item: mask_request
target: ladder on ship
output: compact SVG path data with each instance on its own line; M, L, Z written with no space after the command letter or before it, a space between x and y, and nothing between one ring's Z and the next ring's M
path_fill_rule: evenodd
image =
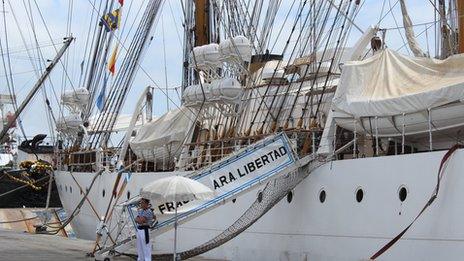
M315 169L326 162L312 154L299 159L294 152L291 142L283 132L257 142L218 162L205 169L192 173L189 177L201 182L207 180L214 183L217 179L219 184L214 185L217 193L213 199L192 205L185 211L178 211L177 224L181 224L201 215L206 215L211 210L218 207L224 207L224 203L237 198L244 193L258 186L266 185L257 198L238 220L221 233L212 239L192 249L179 253L180 258L184 259L199 255L217 247L232 239L244 231L258 220L273 207ZM119 204L117 214L112 224L108 224L109 231L116 230L115 241L105 240L102 248L95 253L96 260L109 260L117 253L124 253L133 247L136 239L133 206L134 208L134 200ZM150 231L150 236L153 238L174 228L175 218L171 216L159 221ZM223 184L227 181L217 176L225 172L233 175L232 170L240 171L236 166L241 166L249 164L249 170L245 167L241 182ZM157 258L172 260L172 254L157 255ZM254 163L256 169L250 172Z

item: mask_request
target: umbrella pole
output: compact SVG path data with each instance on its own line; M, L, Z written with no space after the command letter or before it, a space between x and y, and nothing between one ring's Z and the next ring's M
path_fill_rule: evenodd
M173 260L176 261L177 259L177 251L176 253L177 249L176 250L177 246L177 206L176 202L174 202L175 210L175 220L174 229L175 227L174 236L174 249Z

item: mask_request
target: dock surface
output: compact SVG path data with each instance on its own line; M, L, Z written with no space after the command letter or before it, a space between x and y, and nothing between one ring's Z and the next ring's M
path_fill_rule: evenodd
M20 260L25 261L29 260L40 261L69 260L94 260L94 258L86 257L86 253L93 248L94 241L66 238L59 236L49 235L33 234L9 230L0 229L0 260L5 261L13 261ZM112 259L116 261L129 260L133 260L135 259L125 256L119 256ZM188 260L197 261L219 261L217 260L205 259L201 257L196 257Z
M62 260L94 260L94 258L86 257L86 252L93 248L93 242L87 240L63 238L59 236L34 234L7 230L0 230L0 259L5 261L16 260L35 260L39 261ZM116 260L132 260L126 257L119 258Z

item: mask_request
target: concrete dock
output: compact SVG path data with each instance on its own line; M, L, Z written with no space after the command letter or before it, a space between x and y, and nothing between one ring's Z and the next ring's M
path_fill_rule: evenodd
M0 230L0 259L5 261L22 260L38 260L42 261L59 260L94 260L94 259L86 256L86 252L92 249L94 242L85 240L64 238L59 236L47 235L32 234L21 232L6 230ZM121 257L114 260L133 260L127 257Z
M28 260L40 261L69 260L94 260L94 258L86 257L86 253L92 249L94 242L87 240L66 238L60 236L33 234L9 230L0 230L0 260L5 261ZM124 256L114 257L114 261L125 260L136 260L133 258ZM214 260L197 257L188 260L197 261L212 261Z

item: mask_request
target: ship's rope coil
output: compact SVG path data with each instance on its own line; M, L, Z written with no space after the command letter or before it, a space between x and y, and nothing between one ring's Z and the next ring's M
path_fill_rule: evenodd
M32 161L27 160L20 163L19 166L21 171L20 175L16 176L9 172L5 172L5 175L12 180L26 185L30 187L35 190L41 190L42 186L38 185L39 180L34 178L38 176L41 177L49 175L49 172L53 171L53 168L51 164L47 162L42 160Z

